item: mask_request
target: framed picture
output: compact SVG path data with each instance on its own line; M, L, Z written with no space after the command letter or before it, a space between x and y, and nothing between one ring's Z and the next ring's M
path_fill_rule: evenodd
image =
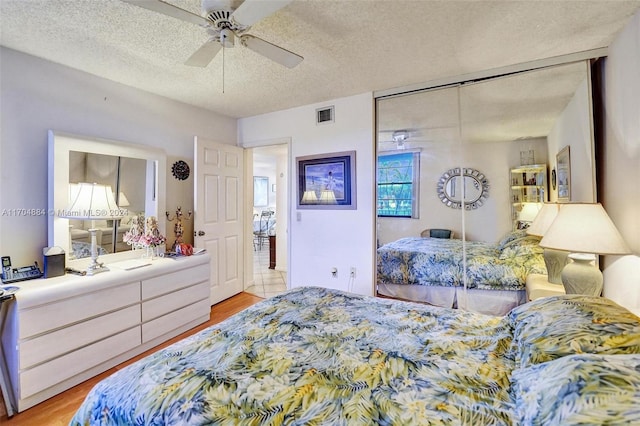
M269 181L268 177L254 176L254 207L264 207L268 206L268 195Z
M356 184L355 151L333 153L300 157L296 158L298 178L297 208L302 209L356 209Z
M557 154L556 159L557 164L556 169L556 180L558 201L567 202L571 200L571 175L570 152L570 147L566 146Z

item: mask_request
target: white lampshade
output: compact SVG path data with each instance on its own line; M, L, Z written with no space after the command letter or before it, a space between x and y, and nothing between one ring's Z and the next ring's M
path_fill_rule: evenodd
M560 208L560 205L556 203L543 203L540 210L531 224L527 229L526 233L530 235L539 236L544 236L546 232L549 228L556 217Z
M539 212L542 206L542 203L524 203L522 209L518 215L518 220L525 222L531 222L535 219Z
M307 190L309 191L304 191L304 193L301 202L303 204L312 203L316 203L318 200L315 191L311 190Z
M319 203L322 204L337 204L337 202L334 191L332 190L322 190L320 194Z
M121 217L120 210L115 201L111 187L93 183L80 183L78 184L70 184L69 190L70 200L69 206L59 216L63 218L75 219L96 220L116 219ZM92 221L92 225L89 230L91 237L91 262L87 268L87 275L91 275L108 270L104 265L98 262L96 230Z
M119 207L126 207L130 206L130 202L129 201L124 193L125 192L120 191L119 194L117 203Z
M616 255L629 254L631 251L600 203L569 203L562 205L555 219L546 232L540 243L540 247L583 253L592 253L604 255Z
M79 183L77 184L70 184L70 204L60 215L61 218L95 220L112 219L120 218L119 209L116 203L110 186L101 185L94 183Z
M599 269L593 264L594 257L583 253L618 255L630 253L630 250L601 204L574 203L562 205L556 218L546 232L540 243L541 248L563 250L578 253L569 255L571 261L562 269L561 278L566 294L584 294L594 296L600 296L603 286L603 276Z

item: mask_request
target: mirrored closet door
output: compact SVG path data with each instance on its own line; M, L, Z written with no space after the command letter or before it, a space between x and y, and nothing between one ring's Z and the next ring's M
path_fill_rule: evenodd
M497 314L524 301L525 293L523 286L526 273L506 278L511 272L489 268L487 264L500 262L477 256L484 251L499 258L496 248L506 244L508 239L525 235L524 227L530 222L543 202L558 200L558 189L552 186L551 174L557 167L555 155L568 145L571 151L572 191L571 201L595 201L595 190L589 71L589 62L583 61L475 81L465 81L450 86L380 97L376 101L377 147L378 151L377 284L379 293L394 297ZM513 187L526 185L538 188L527 192L526 204L522 198L515 200ZM523 178L522 174L511 171L523 167L540 166L539 172L525 175L523 182L514 182L514 177ZM540 271L533 265L529 272Z

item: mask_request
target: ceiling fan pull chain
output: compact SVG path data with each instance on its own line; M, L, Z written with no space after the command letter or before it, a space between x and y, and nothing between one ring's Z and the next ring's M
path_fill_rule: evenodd
M224 95L224 79L225 75L224 71L225 59L225 49L224 44L223 42L222 53L222 92Z

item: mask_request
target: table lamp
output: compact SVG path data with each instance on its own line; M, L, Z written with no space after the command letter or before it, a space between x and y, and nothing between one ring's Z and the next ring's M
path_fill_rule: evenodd
M319 200L319 204L337 204L337 202L334 191L332 190L322 190L320 194Z
M308 203L315 204L318 200L315 191L311 190L306 190L308 191L304 191L303 196L301 202L301 204L310 204Z
M603 275L593 262L595 258L594 254L605 255L620 255L632 253L629 248L600 203L570 203L562 205L555 219L546 232L540 243L541 247L572 252L568 257L572 260L563 269L561 275L566 294L582 294L596 296L600 296L603 285Z
M91 275L108 270L103 264L98 262L96 230L94 221L99 220L116 219L121 218L119 207L116 204L111 187L94 183L79 183L73 185L70 189L70 202L69 206L60 217L70 219L92 220L92 224L89 230L91 238L91 262L87 269L87 275Z
M561 205L556 203L544 203L531 224L525 232L529 235L544 237L557 215ZM562 250L557 250L549 248L544 248L543 255L548 277L547 281L555 284L562 285L561 272L567 262L569 252Z

